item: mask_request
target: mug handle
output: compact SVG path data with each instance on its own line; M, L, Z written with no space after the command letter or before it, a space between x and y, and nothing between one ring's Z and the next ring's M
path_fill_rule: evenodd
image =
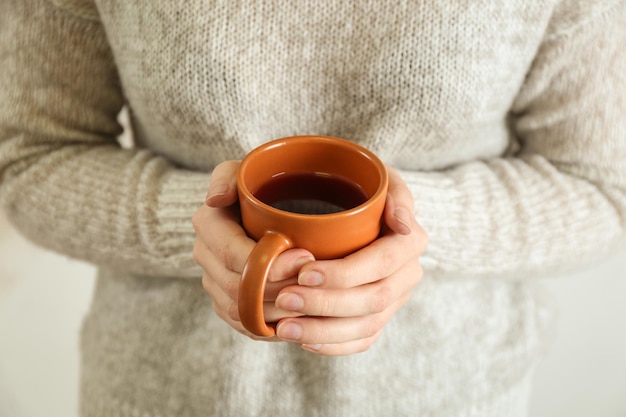
M275 325L265 323L263 308L265 287L271 266L277 257L283 252L293 247L291 240L284 235L274 232L268 232L258 241L249 256L244 267L239 287L238 307L241 323L247 330L258 336L267 337L274 336L276 331Z

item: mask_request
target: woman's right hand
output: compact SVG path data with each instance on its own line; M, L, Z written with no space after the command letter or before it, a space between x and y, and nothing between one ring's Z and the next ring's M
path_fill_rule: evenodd
M240 223L237 200L236 174L240 161L226 161L216 167L212 174L206 201L194 214L192 222L197 235L193 253L195 261L203 268L202 285L212 300L213 308L218 316L236 330L256 340L269 340L278 341L277 337L263 338L253 335L243 327L240 321L238 309L238 294L242 271L246 261L256 242L249 238ZM266 284L264 314L267 322L276 322L283 318L299 316L299 314L280 309L275 306L275 301L280 290L288 286L297 284L298 272L303 265L314 260L313 254L303 249L290 249L279 256L272 267Z

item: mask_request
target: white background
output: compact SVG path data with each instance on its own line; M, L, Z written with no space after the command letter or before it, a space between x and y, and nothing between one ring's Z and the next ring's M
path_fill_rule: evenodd
M78 389L78 335L82 319L87 311L92 290L94 270L91 266L37 248L19 236L0 214L0 417L77 417ZM537 374L536 387L531 406L533 417L626 417L626 247L605 261L573 275L546 280L545 284L553 293L559 309L559 319L555 338Z

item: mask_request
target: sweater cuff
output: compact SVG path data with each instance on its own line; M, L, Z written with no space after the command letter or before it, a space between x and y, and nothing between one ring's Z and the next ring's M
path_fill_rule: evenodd
M174 257L178 257L182 275L186 277L199 277L202 272L200 268L193 260L192 252L196 236L191 220L192 216L203 203L207 192L210 180L210 174L177 169L169 171L165 174L157 200L156 216L158 220L156 230L159 241L160 251Z
M457 225L461 224L460 220L462 213L457 213L457 208L464 205L453 203L463 198L455 184L453 179L443 174L435 172L405 172L399 171L413 195L415 202L414 214L418 222L428 235L430 243L420 258L420 262L423 268L431 272L438 269L438 259L436 246L438 242L455 242L455 237L453 235ZM442 218L446 220L447 227L442 228L437 220Z

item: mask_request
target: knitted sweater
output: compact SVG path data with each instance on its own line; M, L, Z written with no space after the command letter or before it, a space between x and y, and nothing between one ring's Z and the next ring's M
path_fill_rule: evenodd
M521 416L526 414L530 379L550 323L550 311L535 278L582 265L605 252L624 234L626 211L626 10L625 1L536 0L469 1L218 1L2 0L0 7L0 188L2 208L23 234L44 247L96 264L100 271L90 312L82 330L81 411L83 416ZM195 235L189 219L205 197L211 169L222 160L239 158L264 141L295 134L318 134L342 137L364 145L400 171L415 197L416 216L431 237L422 261L426 275L408 303L390 321L379 340L365 353L335 359L313 355L292 344L251 341L216 318L191 255ZM126 104L135 145L121 148L116 139L122 130L116 118Z

